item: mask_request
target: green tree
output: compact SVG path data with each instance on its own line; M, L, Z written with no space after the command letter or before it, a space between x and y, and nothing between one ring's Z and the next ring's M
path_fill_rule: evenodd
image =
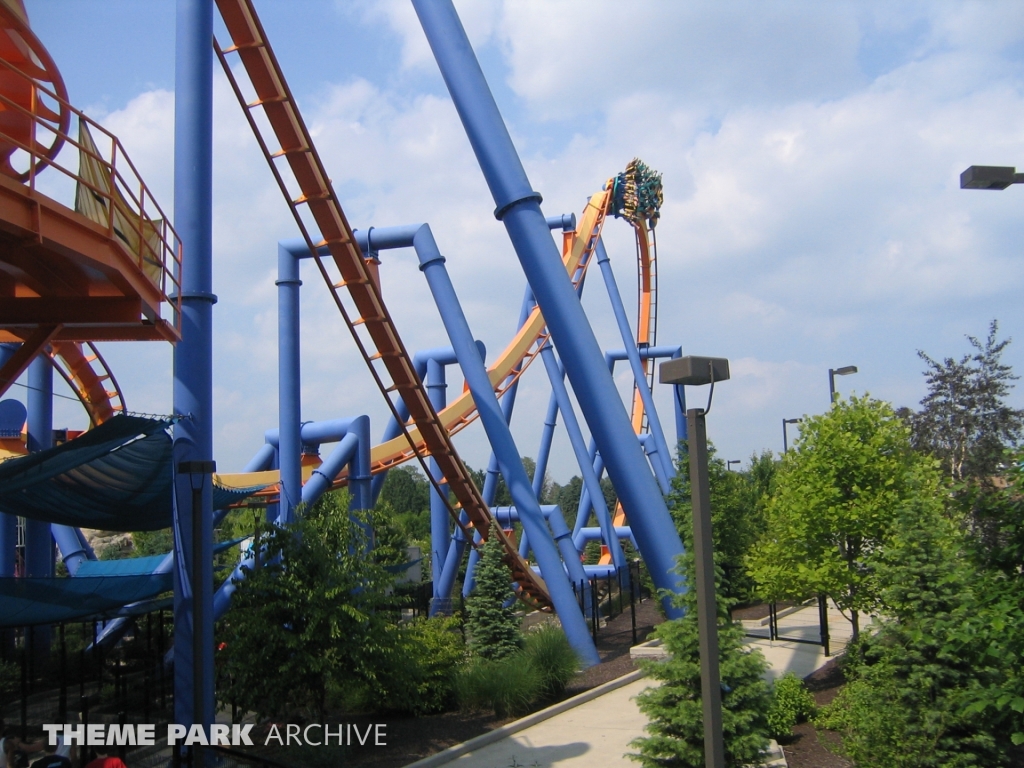
M1024 434L1024 411L1009 407L1005 401L1018 377L1000 358L1012 339L998 340L998 321L992 320L984 343L971 335L966 338L975 351L958 359L948 357L939 362L919 350L918 355L927 364L926 377L929 392L921 402L922 410L911 417L915 445L935 455L941 462L944 469L955 482L970 479L984 481L999 473L1006 449L1015 446Z
M511 583L511 572L505 561L505 551L498 539L497 525L492 524L491 534L481 547L479 559L475 568L475 588L466 602L466 628L469 634L470 649L476 656L493 661L499 661L513 655L521 648L522 640L519 621L510 604L515 599Z
M940 491L940 477L933 460L911 449L909 429L888 404L867 397L836 401L826 414L804 417L800 439L784 458L776 480L776 491L767 506L766 530L748 560L750 571L766 598L803 598L820 592L831 596L841 610L849 611L855 637L859 632L859 612L877 604L878 595L874 578L874 558L887 544L898 509L914 496L937 497Z
M635 739L630 745L639 751L626 756L650 768L704 768L704 752L699 640L696 590L691 589L676 598L676 603L686 611L683 618L664 622L655 630L670 658L664 661L640 662L649 676L661 681L661 686L646 689L637 698L639 709L650 718L645 730L651 735ZM743 627L729 619L729 603L719 592L718 608L719 659L722 688L722 720L726 764L730 766L755 766L764 764L768 744L766 715L770 706L769 687L762 677L768 665L760 651L745 651ZM688 545L676 571L694 585L694 560Z
M944 512L941 498L919 497L908 502L899 512L893 537L876 565L885 617L878 631L850 650L845 670L850 681L823 714L820 723L843 734L843 751L858 764L889 768L944 768L948 766L1007 766L1015 764L1010 757L1015 744L1024 743L1024 686L1019 667L1020 654L1024 651L1024 615L1019 600L1019 588L1001 572L980 570L963 554L966 541L960 529Z
M396 524L401 527L408 539L416 541L423 541L430 538L430 521L429 510L431 485L427 479L416 466L404 465L390 470L382 488L378 501L378 507L385 507L389 509Z
M368 538L369 518L365 512L349 513L346 492L329 493L288 527L260 524L257 539L262 543L261 566L248 571L233 596L233 607L218 629L225 648L219 655L222 684L218 692L222 700L267 717L293 713L314 714L322 723L328 692L333 688L357 685L378 688L380 675L394 666L400 644L396 629L384 610L391 599L386 595L394 579L370 551Z
M716 563L723 571L722 591L725 596L734 601L745 601L752 598L755 584L747 572L746 559L752 547L765 530L765 509L767 497L774 485L777 463L770 450L750 457L750 470L743 472L728 471L726 462L717 456L713 445L709 445L709 486L712 514L713 543ZM685 541L692 537L692 509L690 501L690 475L685 441L681 441L679 451L680 461L670 500L670 510L680 536Z

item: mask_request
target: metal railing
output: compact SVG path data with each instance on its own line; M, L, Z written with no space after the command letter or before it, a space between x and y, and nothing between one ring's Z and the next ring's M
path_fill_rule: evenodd
M0 114L7 112L6 121L0 121L0 155L0 172L23 183L34 192L39 192L37 184L40 173L50 166L76 183L76 199L86 192L107 212L105 216L90 215L75 208L80 214L106 228L108 238L118 243L132 258L136 265L160 291L162 299L171 305L173 327L180 334L182 243L163 210L145 184L118 138L44 85L5 60L0 59L0 70L6 81L21 79L33 89L28 108L0 90ZM65 143L78 149L74 162L63 162L59 153ZM78 139L71 135L73 124L78 126ZM82 175L87 172L93 176L92 180Z

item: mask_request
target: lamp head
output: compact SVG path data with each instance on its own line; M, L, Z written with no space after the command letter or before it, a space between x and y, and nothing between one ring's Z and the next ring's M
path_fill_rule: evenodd
M1014 167L982 166L970 166L960 175L960 185L962 189L1003 190L1015 183L1021 183L1024 179L1024 174L1017 174Z
M730 379L729 363L727 359L719 358L692 356L666 361L659 366L659 383L694 386L703 385Z
M834 369L833 372L836 375L845 375L854 374L858 372L858 368L855 366L845 366L845 367Z

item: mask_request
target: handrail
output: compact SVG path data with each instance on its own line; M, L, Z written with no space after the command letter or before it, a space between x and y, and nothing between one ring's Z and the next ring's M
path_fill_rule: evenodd
M32 125L27 144L0 127L0 137L10 149L12 161L28 165L27 172L13 176L23 182L32 192L38 193L36 178L45 167L52 167L76 182L78 191L87 190L107 212L103 220L78 212L82 217L106 227L108 237L131 255L136 265L160 291L162 300L171 304L174 330L180 335L181 323L181 292L182 246L180 238L161 207L146 185L118 138L57 94L7 61L0 58L0 66L26 81L37 91L60 105L63 111L77 118L80 137L89 139L93 146L71 136L71 127L56 126L41 113L40 99L34 97L30 110L0 91L0 108L29 118ZM59 161L59 157L44 153L36 137L36 129L55 136L58 144L69 144L77 149L77 168ZM83 161L94 165L93 171L109 184L109 188L83 178ZM116 222L127 222L138 246L132 247L126 234L117 229ZM100 135L109 145L109 159L95 146L94 135Z

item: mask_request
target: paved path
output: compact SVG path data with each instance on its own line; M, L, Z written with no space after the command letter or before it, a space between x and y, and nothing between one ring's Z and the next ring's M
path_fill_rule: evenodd
M430 768L437 765L448 765L452 768L602 768L637 764L623 756L630 751L629 742L643 734L647 719L637 708L635 697L653 682L634 673L466 743L413 764L407 768ZM787 641L751 640L750 646L759 648L771 665L765 677L773 680L789 671L803 678L828 662L821 646ZM818 639L818 609L816 604L779 618L780 634L787 637ZM844 649L850 635L849 623L830 605L829 626L833 650ZM775 744L772 766L786 766L785 758ZM749 631L761 631L759 621L743 623Z

